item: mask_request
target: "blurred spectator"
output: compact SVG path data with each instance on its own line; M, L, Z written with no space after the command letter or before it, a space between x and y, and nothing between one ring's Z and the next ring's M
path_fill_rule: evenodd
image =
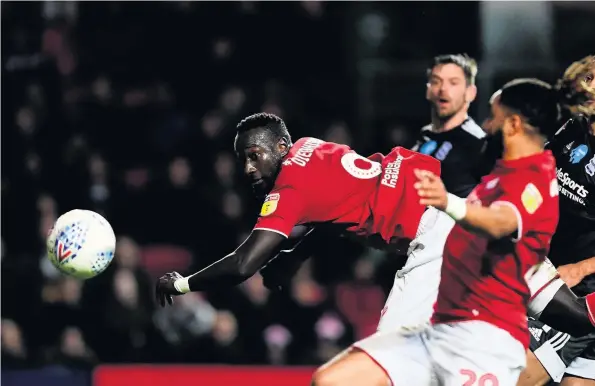
M205 358L201 354L203 350L197 350L198 343L198 339L212 330L217 318L217 313L210 303L197 293L190 293L189 296L180 297L176 299L171 309L162 308L157 311L154 316L155 322L160 332L168 343L181 352L189 354L193 352L197 355L201 355L200 358ZM185 361L190 360L183 355L176 355L175 358L180 361Z
M393 146L397 146L410 147L412 142L411 137L407 130L404 126L400 125L395 125L388 131L388 135L390 142Z
M351 141L351 135L349 134L349 130L345 124L340 122L332 124L326 131L324 139L328 141L348 145L352 145Z
M64 329L60 337L59 343L54 347L47 351L45 361L47 364L60 365L71 368L85 369L90 370L96 362L96 358L93 352L87 345L79 328L69 326Z
M221 187L226 188L230 188L234 186L236 179L236 163L235 159L232 154L226 152L222 152L217 155L214 165L216 177L218 182Z
M202 353L202 361L208 363L216 363L235 364L250 363L250 358L245 355L248 348L243 343L238 330L238 323L234 315L228 311L223 310L217 312L214 324L210 335L200 345Z
M182 157L176 157L168 165L166 181L155 182L160 186L153 187L152 199L160 204L152 209L153 231L149 236L153 242L163 242L187 246L193 246L197 231L194 227L182 226L176 226L176 224L192 224L199 216L194 204L199 197L194 180L192 167L187 159Z
M227 58L231 55L233 48L232 42L226 38L220 38L216 39L213 45L213 53L216 59L223 60Z
M143 360L149 353L155 337L155 329L152 319L154 308L152 291L153 287L151 280L140 264L140 253L138 245L131 239L127 237L119 237L114 262L102 275L85 283L82 309L85 316L85 322L87 340L100 359L107 358L114 362L126 361Z
M111 102L113 96L112 85L111 81L108 77L104 76L100 76L94 80L91 86L91 91L97 102L101 104L107 104Z
M278 116L285 116L284 111L280 105L274 101L272 100L268 100L262 105L260 110L267 113L274 114Z
M31 107L25 106L18 110L16 117L16 124L21 133L26 137L29 138L33 135L36 129L37 123L36 116L34 111Z
M7 319L2 319L1 324L1 340L2 354L1 356L3 367L11 369L26 367L28 363L29 365L27 351L20 327L14 321Z
M206 114L202 119L202 123L201 127L204 135L207 139L213 139L217 137L221 132L223 123L221 115L214 111Z
M372 280L374 276L374 264L368 259L358 259L354 266L354 277L352 281L339 284L335 291L338 308L355 329L355 340L359 340L369 335L375 331L385 299L384 293L379 285L375 284Z
M347 335L347 330L343 321L336 314L327 312L317 321L315 327L317 338L317 342L315 356L315 360L313 364L318 363L325 363L343 350Z
M90 180L89 185L88 197L91 209L107 217L108 209L108 201L110 198L111 193L108 181L109 177L107 165L104 159L99 154L94 154L89 158L88 165L88 171Z
M222 198L222 212L228 219L233 220L238 220L242 215L242 201L238 194L234 192L226 192Z
M111 336L112 354L117 361L142 361L148 342L148 337L151 327L151 309L142 302L143 293L133 272L125 268L120 268L115 272L113 284L114 299L109 302L104 312L103 323Z
M40 317L45 321L43 329L37 329L31 333L38 345L45 347L57 344L63 331L65 326L84 327L85 323L84 316L80 307L80 303L82 294L82 282L72 278L58 277L47 282L42 289L42 295L43 305Z
M40 213L41 217L48 217L52 218L57 216L57 210L56 203L54 199L48 195L43 194L38 197L37 203L37 208ZM47 226L44 227L47 228Z
M245 103L246 97L245 91L238 87L230 87L221 94L220 101L220 105L224 112L232 116L233 116L239 113Z
M213 304L220 309L226 309L233 313L234 317L241 331L238 344L250 348L249 352L244 352L244 360L248 363L263 363L265 360L265 344L262 334L269 325L279 319L275 314L275 303L271 301L270 294L263 284L261 275L257 274L250 278L235 289L225 294L221 294L209 293L209 298L213 300Z
M294 337L290 331L285 327L281 325L271 325L265 329L263 334L267 350L267 362L273 365L285 365L289 363L288 352L289 345L294 341Z

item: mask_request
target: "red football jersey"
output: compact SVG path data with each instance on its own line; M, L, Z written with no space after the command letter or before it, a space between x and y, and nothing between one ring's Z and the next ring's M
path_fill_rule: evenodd
M348 232L368 238L375 234L384 245L415 238L418 226L425 207L419 204L419 197L413 186L416 180L413 170L417 168L440 174L440 162L433 158L399 147L394 148L389 155L375 154L367 158L360 156L347 146L323 141L315 138L302 138L297 141L283 161L281 170L270 193L265 199L255 229L274 231L287 237L294 226L301 224L330 223L343 224Z
M458 224L451 231L445 245L438 298L432 319L433 323L473 320L485 321L507 331L527 347L529 343L526 306L531 294L527 282L538 266L544 261L549 249L551 239L558 223L558 189L556 179L555 161L550 151L511 161L500 160L490 175L484 177L481 182L467 198L467 202L484 206L497 205L508 205L513 208L518 218L518 230L510 237L492 241L486 236L468 231Z

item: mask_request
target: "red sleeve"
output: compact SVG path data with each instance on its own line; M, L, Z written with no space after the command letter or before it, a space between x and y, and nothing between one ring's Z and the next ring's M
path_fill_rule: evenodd
M507 205L511 207L516 214L518 223L517 236L512 240L518 241L525 235L527 230L531 228L531 224L534 219L541 216L541 211L548 205L544 205L544 200L549 198L548 192L544 192L538 187L543 185L538 177L528 173L523 175L518 175L499 182L501 194L491 205Z
M586 298L587 312L588 310L589 319L594 326L595 326L595 293L592 293L586 296Z
M275 189L266 197L260 212L260 214L254 229L266 230L275 232L281 234L287 238L296 224L298 223L303 216L303 211L304 205L302 196L294 187L284 187L279 189Z

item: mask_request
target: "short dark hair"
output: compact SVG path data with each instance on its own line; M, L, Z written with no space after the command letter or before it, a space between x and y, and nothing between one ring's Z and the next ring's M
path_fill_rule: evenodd
M273 114L261 112L249 116L241 120L236 127L238 134L247 132L247 131L258 128L263 128L273 135L275 140L284 139L288 144L291 143L291 137L283 120L279 117Z
M538 129L540 134L548 138L557 131L560 112L557 94L550 84L535 78L521 78L510 81L501 88L500 99L500 104L515 113L523 117L528 124Z
M452 64L456 65L462 69L464 73L467 85L474 85L475 81L478 71L478 66L476 60L471 57L465 53L461 54L450 54L435 56L433 59L431 64L427 70L427 77L430 77L433 69L437 66L447 64Z

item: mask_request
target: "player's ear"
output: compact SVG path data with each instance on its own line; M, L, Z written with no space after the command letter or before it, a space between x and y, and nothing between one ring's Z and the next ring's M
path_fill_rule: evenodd
M467 87L465 93L465 99L467 103L471 103L476 99L477 93L477 89L476 85L471 85Z
M426 84L426 100L430 101L429 100L431 99L430 90L430 84L429 80Z
M289 145L286 139L282 138L278 140L278 149L280 153L285 153L288 151L289 147Z
M512 114L506 119L510 122L508 126L509 128L507 135L514 135L522 132L523 130L523 120L520 115L516 114Z

